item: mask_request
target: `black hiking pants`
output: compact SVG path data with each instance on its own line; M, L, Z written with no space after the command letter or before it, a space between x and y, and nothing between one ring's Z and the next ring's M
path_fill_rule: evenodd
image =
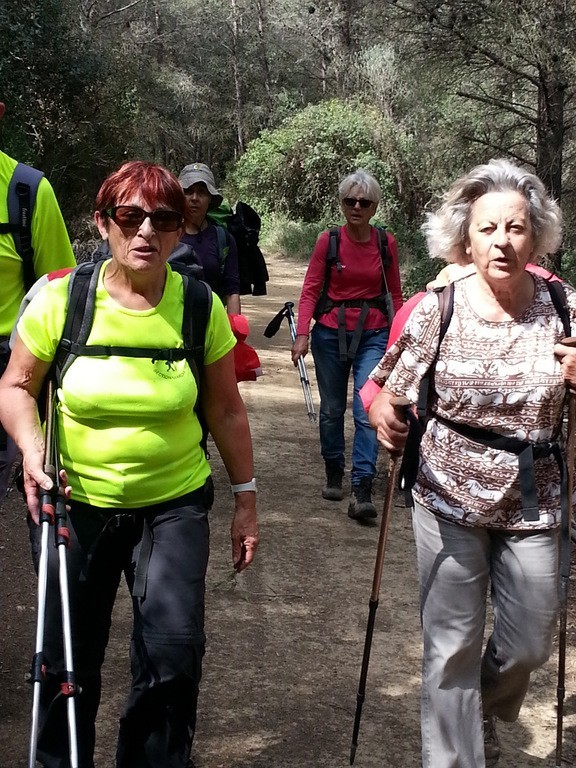
M94 768L95 721L101 695L101 669L108 640L113 606L123 572L132 598L133 628L130 649L132 685L119 728L116 768L187 768L195 726L196 708L204 648L204 590L209 551L208 510L212 504L210 479L206 487L173 501L135 510L103 510L72 502L69 516L70 544L67 550L74 663L77 682L82 689L76 700L79 768ZM66 698L59 692L64 666L58 574L58 553L50 533L44 661L47 676L42 684L39 721L38 760L45 768L69 768L69 754ZM40 528L31 523L31 538L36 566L39 560Z

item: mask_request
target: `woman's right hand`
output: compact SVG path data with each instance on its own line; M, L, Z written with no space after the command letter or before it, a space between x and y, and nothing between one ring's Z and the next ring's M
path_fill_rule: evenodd
M41 498L44 492L51 491L54 485L53 480L43 471L44 461L44 456L35 452L30 452L23 458L23 479L24 491L29 512L31 517L35 524L40 524ZM71 491L71 487L68 483L68 478L65 470L61 469L59 475L59 485L63 489L66 500L70 499ZM69 505L66 510L69 511Z
M30 515L35 523L39 525L40 503L40 496L43 491L50 491L53 486L53 482L49 476L44 472L44 452L37 449L31 449L23 455L23 484L26 501Z
M291 357L294 365L297 366L299 358L303 358L308 352L309 346L308 335L297 335L292 347Z
M408 436L409 428L406 418L405 405L394 405L392 401L394 395L384 387L380 393L376 395L370 407L369 418L370 423L377 432L377 437L380 443L391 453L396 453L403 450Z

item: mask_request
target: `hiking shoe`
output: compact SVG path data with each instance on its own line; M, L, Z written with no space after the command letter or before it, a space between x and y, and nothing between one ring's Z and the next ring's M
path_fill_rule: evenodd
M343 469L337 462L329 461L325 461L326 480L326 484L322 491L322 497L327 500L340 501L343 499L343 491L342 487L343 475Z
M483 723L484 727L484 747L486 766L488 768L496 765L500 756L500 748L496 730L496 720L495 716L484 717Z
M353 519L362 520L372 519L377 517L377 511L371 499L372 485L372 477L365 477L360 479L358 483L352 485L351 493L351 497L348 510L348 516Z

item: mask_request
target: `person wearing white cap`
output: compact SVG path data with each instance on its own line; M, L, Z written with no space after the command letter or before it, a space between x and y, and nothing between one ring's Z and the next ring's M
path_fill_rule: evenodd
M205 280L223 301L229 314L240 314L240 285L237 246L233 237L224 227L219 235L218 227L207 218L208 212L216 208L222 203L223 199L215 184L214 176L210 168L205 163L193 163L184 167L180 173L179 180L186 196L187 204L184 233L180 241L192 246L202 265Z

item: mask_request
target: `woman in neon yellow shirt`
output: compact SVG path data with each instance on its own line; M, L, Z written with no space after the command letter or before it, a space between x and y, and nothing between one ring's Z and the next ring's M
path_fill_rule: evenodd
M71 544L68 551L75 672L82 691L76 702L79 766L92 768L96 714L100 695L100 675L116 591L123 571L133 598L134 626L131 647L133 684L120 725L116 767L186 768L189 764L204 643L204 585L208 556L208 510L212 502L210 468L201 445L202 431L195 409L199 389L187 360L172 361L117 355L76 357L58 388L56 417L63 482L68 485ZM182 348L184 294L182 277L166 264L182 233L185 198L177 178L160 166L130 161L108 177L97 195L95 221L113 256L99 270L90 346ZM46 489L52 483L43 471L44 442L36 401L56 353L66 317L69 276L50 282L38 293L21 318L10 364L1 382L0 418L23 453L24 484L31 520L33 548L38 558L39 487ZM252 450L247 415L236 385L232 350L235 342L222 303L213 295L206 332L200 403L203 415L233 483L235 506L231 535L234 568L241 571L252 561L258 542ZM37 758L47 768L67 762L66 697L58 696L63 666L57 579L57 554L50 553L44 660L48 671L42 689Z

